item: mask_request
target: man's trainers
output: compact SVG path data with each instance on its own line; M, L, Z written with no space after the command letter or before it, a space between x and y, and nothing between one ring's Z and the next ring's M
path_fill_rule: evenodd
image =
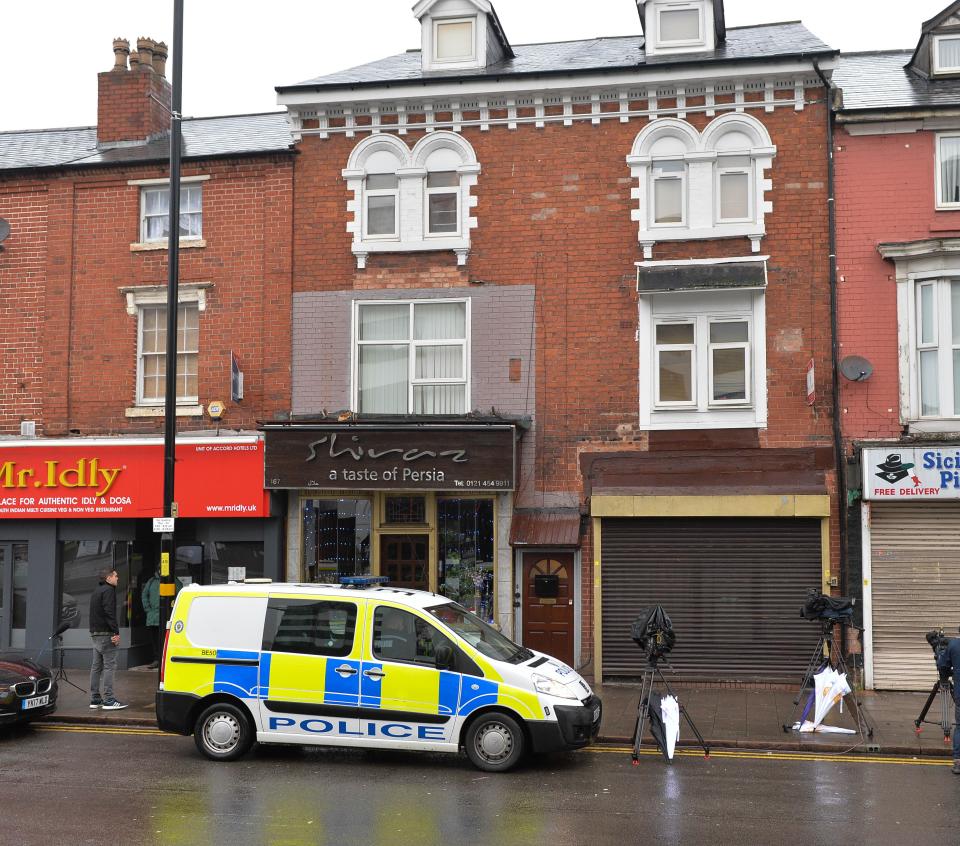
M105 702L101 705L102 710L117 710L124 709L129 706L116 700L110 700L112 701Z
M103 705L102 701L98 699L99 700L91 700L89 707L91 709L100 709Z
M952 774L960 775L960 760L954 760L952 770Z

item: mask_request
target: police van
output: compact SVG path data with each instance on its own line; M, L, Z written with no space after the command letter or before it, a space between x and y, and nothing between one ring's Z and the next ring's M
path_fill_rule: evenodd
M188 586L178 594L167 630L156 707L159 728L165 731L194 736L199 751L213 760L228 761L242 756L254 743L307 744L454 752L464 749L472 764L485 771L507 771L527 752L540 753L586 746L599 734L602 703L580 675L560 661L517 645L456 603L434 593L389 587L377 577L356 577L338 585L248 583L222 586Z

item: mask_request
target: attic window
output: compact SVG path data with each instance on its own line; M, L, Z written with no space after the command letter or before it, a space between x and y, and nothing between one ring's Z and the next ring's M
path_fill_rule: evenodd
M960 34L947 36L936 36L934 40L935 72L940 73L947 73L960 72Z
M702 7L698 4L683 3L669 6L658 10L658 39L661 44L697 44L703 42L702 27Z
M471 61L475 59L475 22L473 18L455 20L435 21L434 40L435 47L434 54L434 60L438 62L458 62Z

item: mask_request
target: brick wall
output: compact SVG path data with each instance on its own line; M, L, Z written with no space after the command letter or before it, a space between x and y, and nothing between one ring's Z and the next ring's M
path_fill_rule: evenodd
M0 290L3 294L4 332L17 338L3 369L0 402L0 434L18 434L20 419L39 419L38 433L53 436L77 432L87 434L162 433L163 417L128 418L125 411L136 403L137 319L127 313L121 286L167 285L167 251L131 251L130 245L139 240L139 188L127 180L163 177L164 171L155 166L53 173L43 179L0 178L0 216L10 220L14 232L0 255ZM207 247L181 250L180 283L212 282L200 320L199 391L202 405L218 398L229 406L222 425L232 428L254 428L257 420L287 415L290 405L290 326L292 166L289 156L184 164L184 175L209 174L203 185L203 234ZM230 403L230 352L235 351L245 374L245 398L239 405ZM211 423L200 418L179 418L179 429L208 428Z
M874 374L864 382L840 381L842 417L844 440L898 437L902 431L899 415L899 374L897 296L894 262L882 259L877 248L880 243L960 236L960 211L940 212L935 211L935 134L931 132L861 136L852 136L839 126L835 139L839 288L839 338L841 356L856 355L867 357L874 365Z

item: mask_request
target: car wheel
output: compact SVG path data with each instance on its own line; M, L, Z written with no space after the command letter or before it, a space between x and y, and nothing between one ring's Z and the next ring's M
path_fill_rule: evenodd
M515 766L524 754L525 740L523 732L516 720L506 714L490 713L481 716L471 723L466 735L465 746L468 757L477 768L489 772L504 772Z
M239 758L248 751L254 740L253 729L248 715L240 708L228 703L216 703L203 711L199 716L194 727L194 738L198 750L210 759L220 761L230 761Z

